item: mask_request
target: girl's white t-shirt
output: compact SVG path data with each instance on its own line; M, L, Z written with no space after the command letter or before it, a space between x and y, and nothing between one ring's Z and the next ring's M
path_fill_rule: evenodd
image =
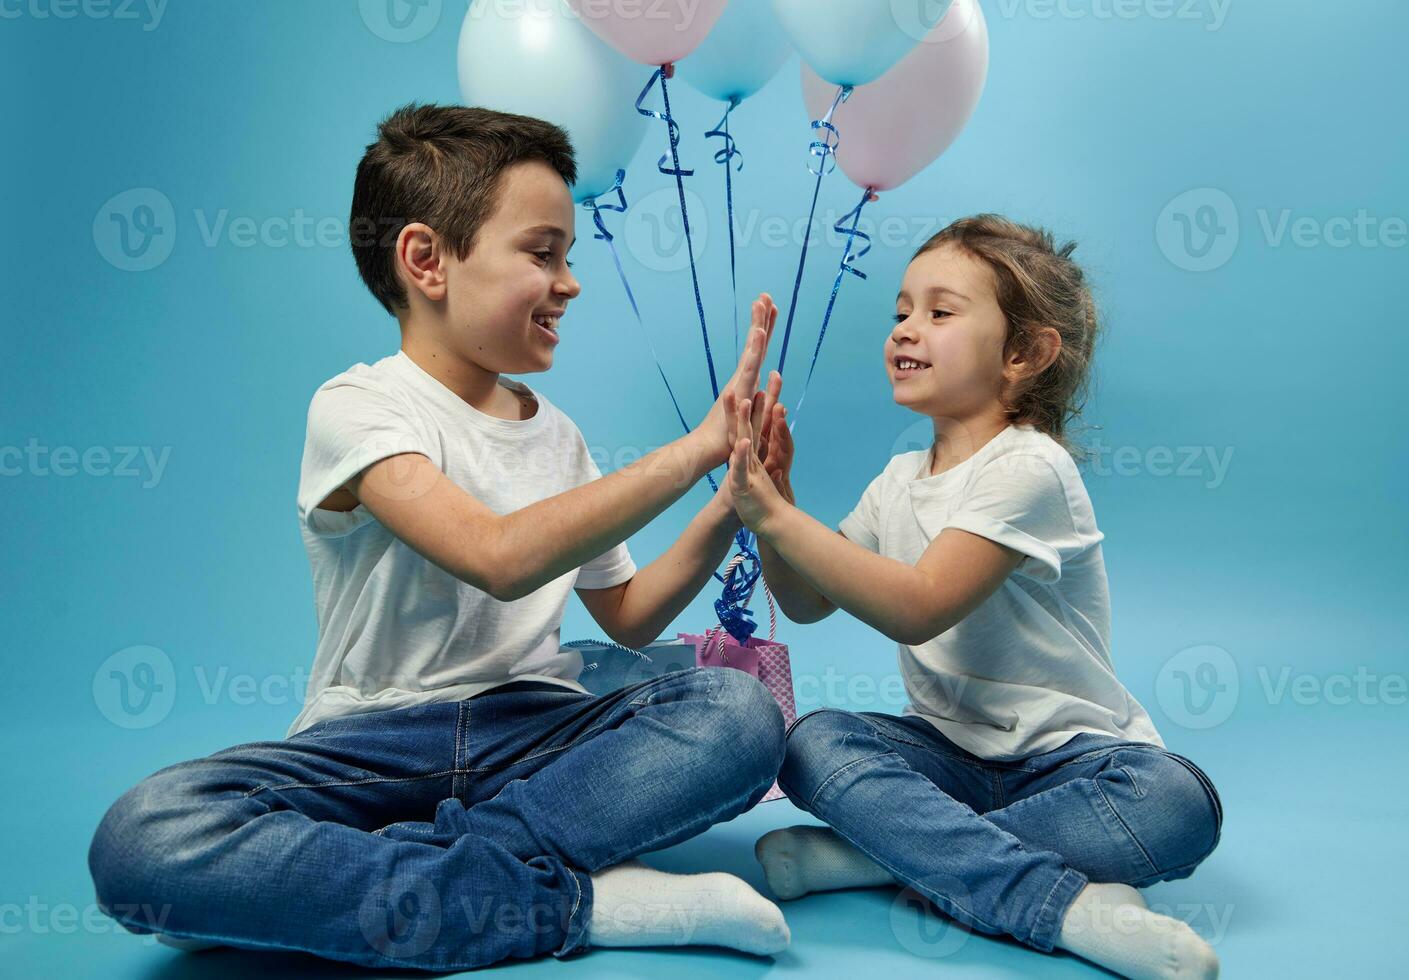
M501 385L536 398L538 411L526 420L502 420L474 409L401 352L371 364L358 364L322 385L311 401L297 502L298 517L312 572L319 639L304 707L290 727L289 736L331 717L464 698L514 680L544 680L578 691L582 660L575 650L560 647L560 625L570 590L607 588L630 580L637 569L624 543L517 600L505 603L447 573L394 536L361 505L346 513L319 509L320 502L373 462L402 453L421 453L449 478L497 514L507 514L601 477L577 425L540 393L504 378Z
M973 612L941 635L919 645L899 644L899 664L909 701L902 714L920 716L962 748L981 758L1010 761L1056 749L1080 732L1092 732L1164 746L1148 714L1117 678L1110 653L1110 605L1101 541L1089 498L1071 455L1053 439L1029 425L1008 426L964 462L940 474L929 477L929 449L897 455L867 489L855 509L839 525L846 538L884 556L914 565L944 528L958 528L1012 548L1024 556L1014 572Z

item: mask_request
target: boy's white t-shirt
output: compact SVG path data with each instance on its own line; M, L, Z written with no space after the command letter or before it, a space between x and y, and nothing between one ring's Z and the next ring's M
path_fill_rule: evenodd
M289 735L336 716L465 698L513 680L548 681L580 692L581 655L560 646L560 623L572 588L602 589L629 581L637 569L624 543L519 599L505 603L461 581L414 551L379 523L363 505L345 513L319 509L318 504L373 462L402 453L421 453L451 480L498 514L507 514L601 477L578 427L543 395L503 378L501 385L537 398L537 412L527 420L505 420L479 412L414 363L403 351L369 365L358 364L322 385L311 401L297 502L298 515L312 573L320 637L304 707L289 729Z
M962 749L987 760L1014 760L1053 750L1083 731L1164 746L1148 714L1116 677L1110 653L1110 605L1101 542L1090 501L1073 459L1055 440L1029 425L1008 426L964 462L940 474L929 476L929 449L895 456L839 527L845 537L879 554L914 565L944 528L955 527L1012 548L1024 556L1014 572L974 611L940 636L918 645L899 644L899 666L910 702L902 713L922 717Z

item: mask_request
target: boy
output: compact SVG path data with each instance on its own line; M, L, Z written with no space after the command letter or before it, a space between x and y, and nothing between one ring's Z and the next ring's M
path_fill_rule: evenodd
M124 795L104 816L88 855L101 906L135 933L159 931L171 945L293 949L366 965L454 971L549 952L561 957L589 946L716 944L764 955L785 949L789 933L778 908L730 874L664 875L630 859L675 843L748 809L770 786L784 754L781 713L762 685L739 670L682 670L595 698L575 682L581 659L559 647L559 622L572 587L609 637L630 647L651 641L710 579L739 527L727 489L711 500L663 557L638 571L623 542L728 456L721 404L691 434L602 479L576 426L541 394L502 376L550 369L562 316L580 289L565 258L572 241L575 166L566 133L540 120L474 108L410 105L387 118L358 168L350 224L357 267L371 292L401 323L401 350L371 365L359 364L321 386L311 404L297 506L312 571L320 636L307 702L284 740L246 744L161 770ZM776 312L766 295L755 304L748 346L725 390L753 401L760 425L776 400L781 380L754 391Z

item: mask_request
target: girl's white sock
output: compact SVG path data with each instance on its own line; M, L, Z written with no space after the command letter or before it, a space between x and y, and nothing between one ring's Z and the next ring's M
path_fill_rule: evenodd
M633 860L591 874L594 896L589 925L589 943L600 946L714 945L760 955L772 955L784 951L790 942L790 932L780 910L738 877L724 873L681 875L661 872Z
M812 826L797 826L768 832L756 842L755 853L764 870L770 889L782 900L794 899L810 892L859 887L874 887L896 883L892 875L828 827Z
M1219 974L1219 961L1212 948L1183 921L1150 911L1137 890L1128 885L1117 883L1088 883L1078 895L1063 920L1057 945L1131 980L1213 980Z

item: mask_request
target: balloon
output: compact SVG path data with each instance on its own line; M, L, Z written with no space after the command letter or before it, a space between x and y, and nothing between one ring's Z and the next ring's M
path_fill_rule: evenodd
M960 134L980 99L987 75L989 52L987 25L977 0L954 0L944 18L915 49L878 80L855 89L847 101L838 106L831 120L840 132L835 161L858 187L889 190L905 182L942 154ZM803 65L803 97L812 119L822 118L835 100L837 87Z
M725 7L726 0L569 0L573 9L594 32L627 57L646 65L661 66L682 59L696 48L709 33Z
M818 74L835 86L860 86L879 78L924 39L946 14L952 0L770 0L780 23L808 65Z
M741 101L757 92L774 76L791 54L791 47L768 0L734 0L725 9L714 28L700 46L678 65L677 75L702 94L720 101Z
M540 118L564 127L573 143L579 176L573 190L575 202L584 202L611 189L618 169L625 169L642 142L649 120L636 112L633 105L641 87L640 68L620 56L582 24L563 0L536 0L508 5L499 0L473 0L461 29L458 52L459 83L464 103Z

